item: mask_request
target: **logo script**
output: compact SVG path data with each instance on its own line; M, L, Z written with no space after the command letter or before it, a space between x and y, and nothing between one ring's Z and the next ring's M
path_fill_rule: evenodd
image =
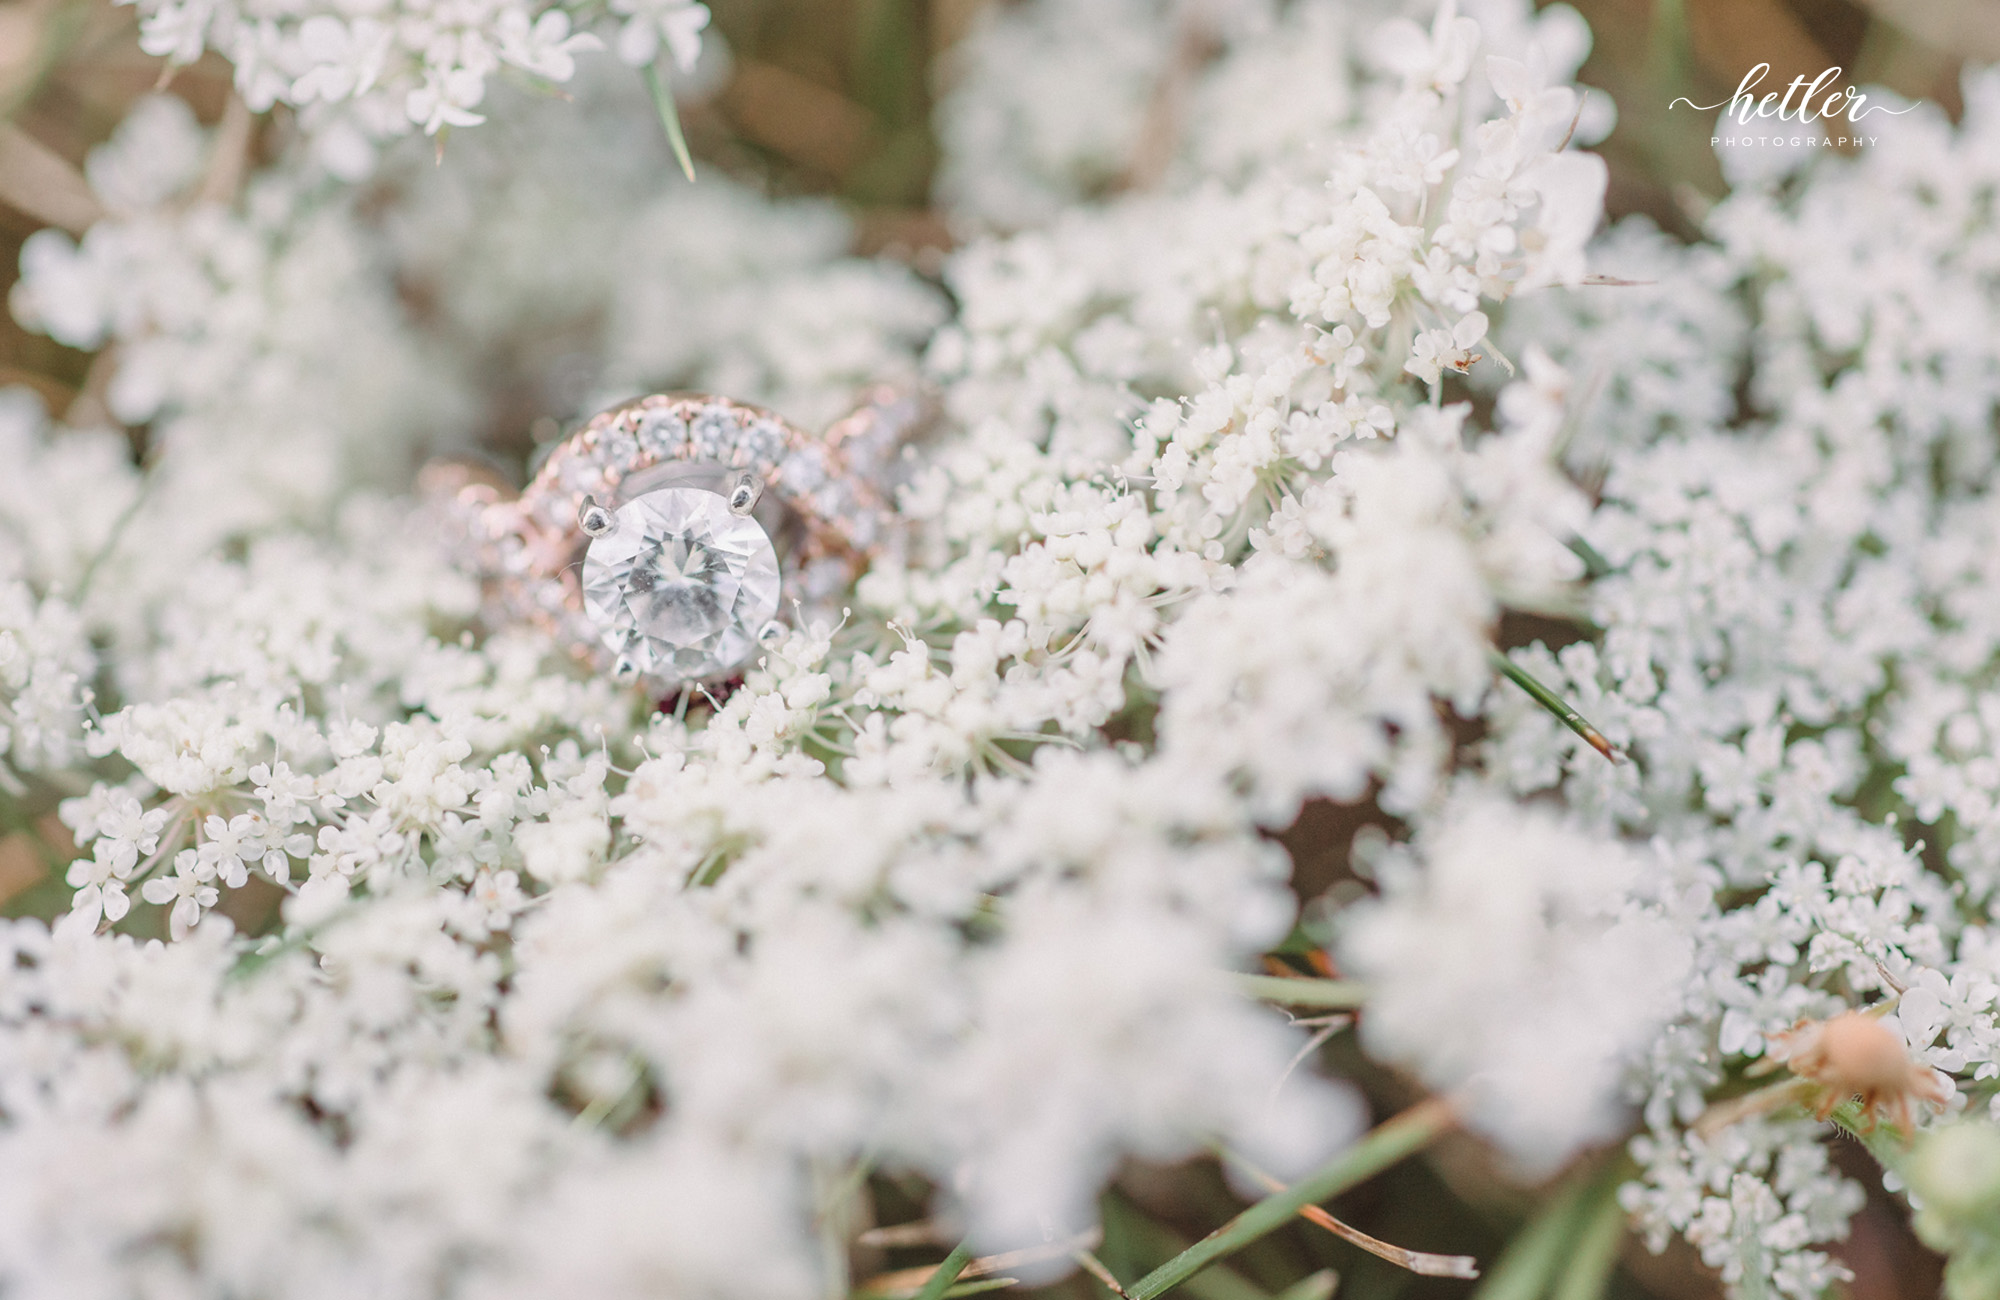
M1802 124L1845 117L1848 122L1858 122L1874 112L1900 115L1914 108L1893 109L1882 105L1867 105L1868 95L1837 83L1843 69L1831 66L1809 82L1802 76L1795 77L1783 92L1772 91L1758 97L1754 90L1770 70L1769 63L1759 63L1745 74L1734 95L1729 100L1703 106L1683 96L1672 101L1670 109L1684 103L1700 111L1722 110L1725 116L1733 117L1740 125L1749 126L1754 119L1773 118L1780 122L1795 121Z

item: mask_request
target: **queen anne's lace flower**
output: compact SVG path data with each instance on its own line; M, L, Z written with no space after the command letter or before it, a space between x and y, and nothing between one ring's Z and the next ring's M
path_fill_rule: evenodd
M147 98L86 167L109 215L79 238L43 231L25 247L16 316L71 346L118 349L105 405L150 440L143 473L120 431L54 427L23 393L0 406L0 794L56 801L77 845L66 920L0 927L0 1274L25 1295L108 1291L507 1296L579 1289L788 1298L846 1282L823 1231L871 1171L918 1176L982 1248L1082 1227L1121 1159L1182 1159L1219 1140L1289 1177L1355 1132L1352 1094L1297 1060L1301 1036L1226 981L1293 930L1281 831L1309 800L1373 801L1409 844L1357 857L1375 895L1311 932L1369 989L1362 1045L1460 1099L1468 1123L1535 1174L1643 1122L1624 1203L1655 1245L1678 1232L1744 1293L1814 1297L1843 1271L1824 1251L1860 1203L1807 1118L1773 1111L1717 1127L1709 1099L1783 1051L1793 1025L1869 1005L1920 1077L1984 1109L2000 1080L1995 624L1991 196L2000 88L1970 82L1964 126L1912 113L1889 148L1720 204L1699 248L1626 224L1588 253L1631 287L1581 287L1605 169L1567 145L1604 125L1568 83L1588 44L1573 12L1494 0L1374 23L1332 0L1099 0L989 7L942 108L943 190L966 237L932 287L903 267L848 255L853 229L834 208L675 179L638 79L591 78L581 10L510 3L329 9L139 0L148 48L181 61L222 49L250 106L295 105L306 139L228 203L197 203L212 141L176 99ZM723 699L660 712L565 665L541 636L472 627L476 595L395 488L419 455L654 386L714 387L819 424L885 378L934 386L940 426L895 472L904 529L851 594L843 622L790 628ZM1492 677L1491 645L1508 610L1579 615L1602 634L1511 652L1636 761L1609 765ZM627 63L691 65L708 12L688 0L613 0L600 30ZM353 142L486 119L448 150L385 151L366 203L323 172ZM511 105L488 86L503 68L578 87L577 107Z
M206 1155L218 1099L269 1128L307 1194L269 1200L270 1237L236 1236L206 1211L170 1231L237 1248L172 1266L254 1289L276 1276L257 1243L284 1237L328 1262L287 1279L391 1268L390 1290L454 1267L467 1290L575 1270L522 1215L605 1224L601 1269L765 1296L801 1291L816 1271L810 1222L863 1156L927 1176L980 1241L1002 1246L1088 1223L1096 1190L1124 1154L1176 1159L1216 1136L1289 1175L1354 1132L1349 1095L1293 1062L1297 1037L1223 980L1288 929L1283 857L1264 836L1313 796L1355 797L1378 779L1412 812L1431 798L1451 753L1431 701L1479 705L1487 634L1504 597L1557 590L1576 567L1544 527L1577 509L1548 465L1552 423L1522 394L1490 440L1405 378L1404 325L1449 310L1454 348L1482 342L1488 309L1537 272L1496 231L1594 221L1595 193L1536 188L1531 170L1560 142L1529 106L1494 101L1469 64L1395 96L1334 158L1340 190L1290 152L1356 110L1336 86L1300 122L1237 142L1229 187L1169 185L1010 240L973 243L947 269L957 320L905 272L843 256L846 224L826 208L771 204L721 182L664 192L608 143L545 116L521 128L576 184L485 188L517 145L383 175L411 192L378 229L298 163L263 176L235 209L181 207L207 143L183 112L155 102L92 163L119 200L80 244L40 236L15 303L23 318L76 344L119 343L113 415L154 422L163 447L141 510L87 562L127 603L83 612L107 643L112 706L86 739L121 774L64 806L79 843L73 911L52 936L24 928L14 978L172 992L174 1014L148 1030L199 1085L173 1094L118 1075L103 1096L129 1133L90 1166L145 1186ZM353 492L382 450L471 426L468 378L557 316L584 324L602 367L563 399L641 384L709 384L827 417L858 383L926 371L943 387L947 424L909 472L902 548L871 572L843 626L795 628L706 716L641 718L614 688L552 668L532 637L459 638L472 595L425 547L409 513ZM471 120L498 59L556 77L576 45L560 13L497 10L406 45L416 21L305 15L264 25L236 66L246 97L366 115L388 101L429 128ZM608 1189L678 1205L700 1189L728 1214L706 1233L621 1235L599 1210ZM1242 44L1199 80L1218 102L1296 44L1248 8L1205 15ZM427 398L388 414L419 351L393 289L414 284L436 310ZM180 509L220 486L315 505L318 534L273 527L274 513ZM625 9L621 46L692 38L698 5ZM370 363L317 331L374 332L403 355L356 384L324 358ZM77 1052L144 1010L100 1001L64 1011ZM1384 243L1349 249L1333 229L1372 176ZM1448 215L1476 156L1501 197L1464 236ZM143 902L177 940L170 960L116 937ZM95 1226L113 1250L169 1231L150 1209ZM1370 160L1419 127L1440 141L1413 174ZM1334 47L1345 30L1326 6L1302 6L1287 27ZM559 267L512 251L548 228L569 232ZM366 1254L391 1212L408 1247L389 1262ZM1314 608L1335 612L1325 635L1269 636ZM1461 114L1497 112L1489 147L1461 138ZM1158 722L1157 741L1108 748L1106 730ZM156 10L148 39L187 38L182 10ZM229 938L237 923L279 927L246 956ZM1365 285L1352 312L1311 286ZM1224 147L1204 127L1185 138L1196 160ZM1283 717L1285 748L1254 742Z
M611 11L624 19L614 47L620 59L631 66L648 66L656 60L663 45L681 71L692 71L700 52L702 31L708 26L710 16L706 6L693 0L609 0Z
M236 90L254 112L282 103L299 108L308 130L319 137L319 161L344 175L365 172L372 164L371 141L418 129L427 134L483 123L488 80L508 70L553 83L569 82L577 70L576 55L605 48L598 34L574 29L575 8L533 0L478 0L450 5L424 0L355 6L300 0L245 6L234 0L122 0L140 9L141 48L174 64L191 63L207 48L224 54L234 66ZM694 68L710 14L698 0L611 0L610 13L619 22L613 43L621 60L634 66L651 66L664 50L683 73Z
M1646 865L1622 845L1476 795L1463 795L1417 841L1422 863L1390 854L1373 864L1383 896L1348 913L1340 951L1375 990L1363 1028L1365 1042L1386 1056L1412 1062L1434 1085L1457 1089L1473 1122L1533 1171L1552 1170L1580 1145L1613 1137L1624 1129L1619 1084L1679 1009L1691 973L1692 945L1663 910L1637 902Z
M1705 973L1633 1091L1645 1093L1649 1136L1634 1144L1646 1173L1626 1194L1657 1241L1679 1230L1742 1289L1813 1295L1838 1271L1814 1246L1839 1237L1858 1189L1795 1206L1796 1170L1818 1150L1791 1121L1714 1129L1701 1095L1721 1077L1791 1059L1827 1082L1826 1027L1870 1025L1871 1055L1809 1100L1843 1100L1851 1086L1900 1120L1939 1103L1992 1115L2000 1031L1994 1016L1992 791L1986 711L1995 642L1983 595L1990 585L1992 369L1979 334L1994 309L1983 253L1999 235L1976 211L1994 180L1986 152L2000 95L1985 74L1967 79L1968 115L1957 129L1927 109L1883 122L1884 139L1854 160L1824 159L1783 190L1748 184L1709 215L1710 245L1681 252L1636 223L1614 232L1598 254L1608 275L1644 281L1625 302L1546 298L1501 332L1547 345L1599 394L1580 418L1576 462L1603 467L1604 499L1580 532L1610 571L1591 586L1587 609L1603 640L1519 656L1637 756L1636 771L1576 761L1543 721L1503 704L1491 745L1495 775L1517 792L1557 788L1606 828L1648 836L1671 869L1673 903ZM1625 322L1613 356L1589 321L1610 309ZM1749 363L1747 405L1734 388Z
M83 712L88 702L96 665L83 622L72 607L54 596L38 600L26 585L17 580L0 585L0 786L17 785L20 773L67 767L79 757L83 736Z

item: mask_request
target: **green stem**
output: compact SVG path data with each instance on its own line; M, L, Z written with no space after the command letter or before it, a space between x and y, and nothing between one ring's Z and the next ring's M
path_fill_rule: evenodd
M1579 535L1571 534L1566 540L1565 545L1584 563L1587 577L1593 580L1608 575L1612 570L1612 566L1592 545Z
M1857 1101L1850 1099L1835 1107L1829 1117L1836 1126L1864 1145L1884 1170L1900 1173L1908 1148L1901 1136L1888 1127L1874 1122L1864 1107Z
M1129 1300L1153 1300L1204 1268L1289 1223L1302 1207L1329 1199L1386 1168L1427 1144L1453 1122L1452 1110L1444 1101L1434 1098L1421 1103L1382 1124L1316 1172L1297 1182L1289 1190L1266 1197L1128 1288Z
M1599 1200L1585 1211L1569 1254L1568 1264L1553 1293L1553 1300L1601 1300L1617 1261L1619 1245L1624 1235L1627 1217L1616 1196L1617 1182L1613 1181Z
M1137 1259L1162 1260L1174 1257L1187 1249L1190 1243L1177 1233L1148 1217L1130 1202L1110 1195L1104 1202L1106 1242L1117 1240L1127 1244L1129 1258L1126 1262L1136 1264ZM1227 1264L1217 1264L1188 1279L1182 1293L1194 1300L1272 1300L1270 1295ZM1140 1271L1135 1266L1125 1271Z
M1620 761L1620 753L1600 732L1557 694L1500 651L1489 648L1489 660L1498 672L1512 681L1605 757L1615 763Z
M1335 1010L1359 1008L1365 1000L1366 988L1358 981L1301 977L1297 978L1238 973L1234 978L1238 989L1247 996L1281 1005Z
M1537 1300L1547 1292L1551 1279L1566 1257L1575 1237L1578 1220L1585 1209L1588 1181L1580 1178L1570 1183L1511 1240L1478 1288L1472 1294L1472 1300Z
M972 1254L968 1241L961 1241L931 1275L917 1292L913 1300L940 1300L952 1287L971 1258Z
M118 516L101 547L92 554L79 578L71 602L80 607L87 596L99 569L116 548L128 526L146 504L153 479L150 473L141 479L141 484L132 501Z
M1636 1171L1631 1161L1623 1156L1577 1171L1515 1236L1469 1300L1598 1300L1616 1264L1618 1247L1625 1229L1626 1215L1618 1200L1618 1190Z
M686 178L691 182L695 179L694 167L678 114L677 106L656 61L645 66L641 71L676 158Z

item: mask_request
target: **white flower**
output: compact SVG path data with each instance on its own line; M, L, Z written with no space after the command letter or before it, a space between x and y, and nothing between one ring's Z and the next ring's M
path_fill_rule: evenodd
M393 40L392 30L369 18L360 16L346 21L331 14L319 13L303 19L297 30L297 55L307 67L292 83L286 96L290 103L305 105L317 100L335 102L366 94L381 77Z
M486 79L504 61L552 81L569 81L575 74L574 54L602 47L597 35L570 31L571 13L527 0L486 0L462 6L430 0L374 0L358 6L299 0L253 9L206 0L124 0L141 10L141 46L178 64L193 62L206 46L233 63L236 91L258 113L280 102L302 109L297 123L322 163L353 180L367 173L374 161L374 143L421 126L430 135L446 127L478 124ZM663 31L678 56L693 57L707 12L694 4L685 15L652 15L655 44Z
M84 168L92 190L113 213L134 214L159 206L183 192L201 174L206 141L192 110L177 95L153 94L136 101L109 140L88 154Z
M1478 22L1460 15L1455 0L1447 0L1438 9L1428 32L1409 19L1396 18L1380 26L1370 43L1370 51L1382 65L1412 83L1443 91L1461 82L1470 71L1481 36Z
M176 940L184 938L202 919L203 909L213 907L219 899L219 892L209 881L215 878L214 868L201 861L196 850L188 849L176 854L171 875L155 876L145 882L140 891L145 900L156 905L171 905L169 916L171 934Z
M467 67L431 67L426 70L423 84L409 92L406 102L409 119L420 126L426 135L435 135L442 127L477 125L485 120L483 116L472 111L485 97L484 77L480 71Z
M264 867L274 878L290 874L287 863L275 868L270 864L273 853L282 859L284 851L267 840L270 829L260 816L245 812L226 820L218 816L210 815L203 824L205 837L197 849L199 861L229 888L241 888L247 880L248 864L255 863Z
M1299 919L1277 833L1311 801L1374 805L1410 843L1355 846L1358 872L1303 920L1369 990L1361 1046L1464 1101L1471 1126L1534 1172L1642 1124L1624 1202L1652 1244L1680 1232L1738 1291L1804 1300L1839 1274L1825 1252L1860 1202L1810 1121L1777 1114L1704 1135L1690 1129L1797 1018L1898 999L1886 1020L1982 1114L2000 1077L2000 763L2000 512L1994 510L2000 79L1970 78L1961 126L1927 111L1895 119L1889 144L1720 201L1695 245L1628 223L1594 245L1603 167L1567 149L1586 34L1564 6L1444 5L1378 35L1354 5L1041 0L989 7L948 68L939 195L957 239L937 293L903 264L853 257L854 225L832 205L675 180L639 79L590 75L573 11L508 1L234 5L139 0L146 47L183 61L220 50L252 107L292 104L300 137L226 208L182 206L211 142L176 100L147 100L86 166L112 214L81 238L36 234L11 301L24 323L82 347L116 345L106 403L140 434L54 427L24 392L0 398L0 798L57 789L79 846L67 919L0 924L0 1285L50 1294L550 1293L568 1287L770 1297L819 1291L827 1190L906 1179L996 1247L1086 1222L1110 1169L1227 1142L1268 1167L1324 1156L1356 1118L1293 1029L1228 986ZM823 426L867 383L921 378L939 396L936 428L891 465L900 520L864 579L772 646L721 706L674 715L566 664L543 633L476 624L480 592L424 543L433 529L399 499L401 466L490 434L494 359L557 420L644 389L710 387ZM1506 651L1637 760L1611 765L1493 670L1525 611L1576 621L1569 644ZM600 15L626 61L693 60L708 11L681 0ZM200 919L259 869L289 894L261 939ZM509 103L502 68L576 86L571 105ZM175 943L134 942L127 893L141 876ZM378 144L491 116L506 123L436 149ZM1167 73L1185 100L1173 132L1151 111ZM1214 57L1175 72L1189 30Z
M627 17L615 41L616 56L629 66L642 67L650 65L658 58L663 42L676 67L684 73L692 70L700 53L702 32L710 22L709 10L698 0L610 0L611 12Z
M193 63L200 55L209 25L218 7L218 0L180 0L180 2L162 4L145 13L141 21L140 47L148 54L165 57L177 64Z
M67 883L78 891L71 898L72 914L79 918L77 924L94 931L101 918L114 924L123 918L129 909L130 901L123 891L135 862L123 860L117 841L101 839L93 847L93 857L77 860L70 865L65 877Z
M471 897L486 913L485 924L493 930L506 930L527 904L527 896L520 890L518 874L510 870L495 872L482 872L475 878L469 891Z
M9 303L17 319L73 347L94 348L102 342L108 327L104 298L109 288L80 253L76 243L61 231L47 229L36 231L21 247L21 276L10 293Z
M531 20L524 10L510 9L503 13L497 28L501 58L531 73L556 81L568 81L575 73L574 54L603 49L602 41L588 32L571 33L569 14L560 9L550 9Z

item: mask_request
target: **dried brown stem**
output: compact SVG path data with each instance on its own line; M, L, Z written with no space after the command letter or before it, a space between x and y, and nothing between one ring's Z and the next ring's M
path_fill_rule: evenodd
M1193 81L1221 49L1214 35L1200 16L1190 16L1179 29L1168 63L1153 88L1133 151L1117 188L1124 190L1146 190L1162 180L1178 149L1182 132L1186 100Z
M1127 1292L1110 1271L1094 1254L1087 1250L1074 1251L1072 1257L1087 1272L1115 1295L1122 1298L1127 1296Z
M80 172L69 161L12 123L0 123L0 199L40 222L79 234L104 215L103 206Z
M214 136L207 165L194 198L197 204L232 204L239 191L248 165L255 120L243 99L232 91L227 98L222 115Z
M930 1219L872 1228L859 1234L855 1240L858 1245L875 1248L889 1249L940 1244L944 1239L939 1233L936 1223Z
M1706 1109L1692 1126L1693 1132L1706 1139L1743 1120L1775 1111L1795 1102L1802 1104L1815 1088L1811 1081L1801 1078L1790 1078L1740 1096L1715 1103Z
M1101 1242L1101 1231L1095 1230L1040 1246L971 1259L958 1275L961 1281L993 1275L1023 1266L1092 1251ZM872 1296L909 1295L922 1287L937 1269L934 1264L879 1274L862 1284L860 1292Z

